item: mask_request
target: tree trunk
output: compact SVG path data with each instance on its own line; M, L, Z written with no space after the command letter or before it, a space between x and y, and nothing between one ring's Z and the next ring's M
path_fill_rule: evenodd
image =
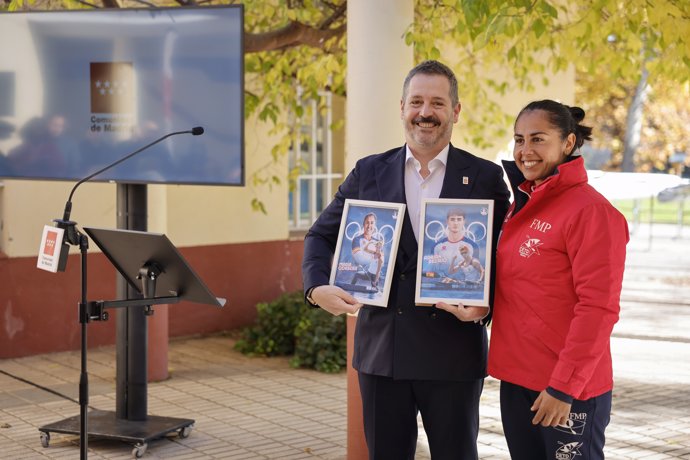
M640 139L643 114L643 109L647 96L649 87L648 84L648 70L644 66L640 78L636 87L632 102L628 110L626 121L626 129L624 139L624 148L622 166L622 172L632 172L635 170L634 157L640 143Z

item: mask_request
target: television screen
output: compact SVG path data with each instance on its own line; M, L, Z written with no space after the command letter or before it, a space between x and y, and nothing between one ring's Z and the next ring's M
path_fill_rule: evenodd
M0 13L0 74L0 177L24 179L78 180L169 133L203 127L204 135L181 134L172 136L98 176L94 180L130 183L157 183L244 185L243 118L243 8L237 6L211 7L24 12Z

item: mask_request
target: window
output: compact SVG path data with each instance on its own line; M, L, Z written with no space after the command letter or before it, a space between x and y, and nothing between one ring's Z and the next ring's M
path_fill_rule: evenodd
M289 165L290 170L298 171L293 189L289 194L289 230L307 230L332 199L335 189L342 179L342 167L342 155L334 155L333 139L334 134L331 128L333 117L333 95L329 92L321 92L318 99L302 100L303 116L296 120L295 137L290 154ZM301 98L301 91L297 97Z

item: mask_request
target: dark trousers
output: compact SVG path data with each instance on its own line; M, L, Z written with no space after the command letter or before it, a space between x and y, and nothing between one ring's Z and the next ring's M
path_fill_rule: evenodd
M483 379L463 382L437 381L393 380L392 378L359 373L359 382L363 405L364 428L370 460L414 460L417 440L417 413L421 413L423 425L428 438L432 460L474 460L478 459L477 448L477 439L479 427L479 400L483 387Z
M605 429L610 420L612 395L610 391L602 395L586 400L574 400L571 407L568 426L546 427L531 425L534 414L530 408L540 393L503 381L500 387L500 405L503 428L512 460L553 460L604 460Z

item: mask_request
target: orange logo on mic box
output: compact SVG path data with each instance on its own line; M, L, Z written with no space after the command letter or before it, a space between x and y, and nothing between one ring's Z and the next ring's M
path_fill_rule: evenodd
M54 256L55 249L58 236L57 232L53 231L48 231L43 251L43 255Z

